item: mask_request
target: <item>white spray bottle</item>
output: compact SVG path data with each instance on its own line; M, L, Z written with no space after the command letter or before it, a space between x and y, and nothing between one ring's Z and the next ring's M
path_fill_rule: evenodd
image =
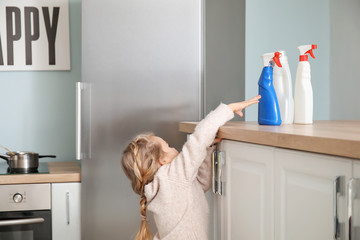
M294 102L292 90L292 82L290 70L287 58L285 51L280 51L280 60L282 67L282 69L276 65L274 66L273 79L273 83L276 93L280 109L281 118L282 120L282 124L292 124L294 119Z
M300 53L300 57L297 70L296 76L294 96L294 123L299 124L312 124L313 120L313 91L311 83L311 72L310 65L308 61L308 55L305 54L310 54L314 59L315 57L312 51L313 49L317 49L317 45L303 45L298 47Z

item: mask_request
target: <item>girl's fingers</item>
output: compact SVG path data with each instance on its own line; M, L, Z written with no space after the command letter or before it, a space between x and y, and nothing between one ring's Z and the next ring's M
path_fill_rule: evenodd
M252 99L254 99L259 100L261 97L261 95L257 95L257 96Z
M222 141L222 138L215 138L211 145L212 147L215 143L216 144Z
M258 101L261 97L261 95L259 95L257 96L252 98L247 101L253 102L251 101Z
M253 102L260 101L258 100L262 97L255 97L250 99L246 102Z
M241 111L238 111L235 113L241 117L243 117L243 112L240 110Z
M247 107L251 105L259 102L258 100L253 100L255 101L245 103L245 107Z
M231 109L235 112L240 116L241 116L242 118L243 114L241 111L243 109L246 108L251 105L257 103L259 103L259 99L262 97L259 95L257 96L252 98L246 101L241 102L233 103L229 105ZM237 113L237 111L240 111L240 112L241 113Z

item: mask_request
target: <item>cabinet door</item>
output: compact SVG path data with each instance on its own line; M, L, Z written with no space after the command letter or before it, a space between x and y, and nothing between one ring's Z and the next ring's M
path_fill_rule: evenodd
M360 178L360 160L354 160L353 163L353 177L356 178Z
M214 205L214 209L215 239L230 240L228 239L245 240L274 240L274 235L273 212L274 207L273 200L273 160L274 148L251 144L232 141L224 141L219 145L219 150L225 153L225 164L223 168L223 174L225 182L224 194L221 196L215 194Z
M334 239L335 211L339 220L340 236L336 239L345 239L347 230L346 211L346 202L347 198L346 183L350 178L352 173L352 163L350 160L324 155L302 152L293 150L275 149L275 239L280 240L301 240L308 239L325 240ZM340 183L341 190L337 195L334 186L334 181L339 175L344 177Z
M353 163L353 178L349 184L349 188L352 190L349 189L349 194L351 194L349 201L349 214L351 214L351 216L349 216L349 224L351 224L349 236L349 240L360 240L360 161L358 160L354 160Z
M80 183L53 183L52 186L52 222L53 240L65 240L63 239L80 240L81 238L81 226L80 221L81 217L80 212Z

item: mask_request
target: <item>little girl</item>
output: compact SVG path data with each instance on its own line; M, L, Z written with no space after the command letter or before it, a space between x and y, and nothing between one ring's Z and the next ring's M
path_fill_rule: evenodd
M121 162L124 172L130 180L133 190L141 196L140 204L141 222L140 228L135 240L152 239L146 220L146 209L150 210L153 214L158 231L153 240L208 240L209 208L204 193L210 188L211 178L210 154L214 149L210 146L214 141L218 128L234 117L234 112L243 117L242 110L251 105L259 102L260 95L247 101L229 104L230 105L221 104L213 111L208 114L196 127L194 133L189 136L180 153L175 148L171 148L164 140L152 134L138 136L125 148Z

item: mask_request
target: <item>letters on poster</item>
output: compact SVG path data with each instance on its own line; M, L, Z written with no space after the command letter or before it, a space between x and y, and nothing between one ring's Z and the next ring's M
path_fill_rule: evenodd
M6 71L29 70L70 70L70 52L69 27L68 0L54 0L50 1L46 0L28 1L30 0L1 0L0 7L0 70Z

